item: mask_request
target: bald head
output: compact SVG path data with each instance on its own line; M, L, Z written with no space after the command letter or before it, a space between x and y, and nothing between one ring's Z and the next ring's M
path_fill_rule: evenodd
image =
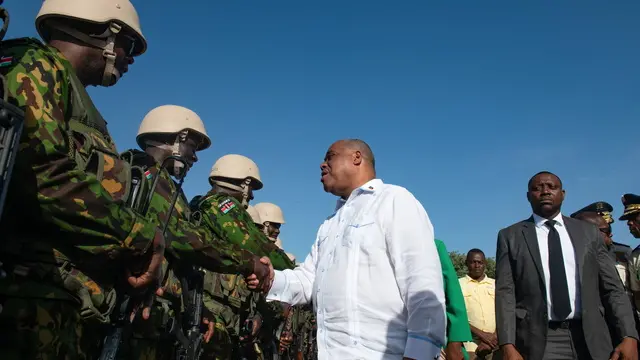
M346 147L352 150L360 152L360 153L364 160L368 162L375 171L375 160L374 155L369 145L365 141L358 139L345 139L339 141Z
M334 142L326 153L324 160L321 164L321 181L323 184L324 190L340 197L347 198L353 190L376 178L374 154L368 144L361 140L357 139L344 139Z

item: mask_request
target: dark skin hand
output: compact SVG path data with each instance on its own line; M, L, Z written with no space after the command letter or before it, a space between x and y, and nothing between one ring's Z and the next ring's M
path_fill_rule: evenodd
M470 327L472 334L479 338L481 342L486 344L492 349L497 349L498 347L497 333L491 333L482 331L471 325L470 326Z
M464 356L462 350L462 343L460 342L449 342L446 347L445 349L446 359L449 360L460 360L464 359Z
M258 274L252 274L244 278L249 289L261 292L267 295L272 285L275 273L272 265L268 257L263 257L259 260L262 265L266 266L266 274L262 273ZM261 267L255 266L256 269Z
M273 280L275 273L272 265L268 257L257 258L257 257L252 260L253 273L245 277L245 282L250 290L254 290L266 294L270 290Z
M283 353L289 348L293 341L293 337L292 334L287 332L287 333L282 335L279 342L279 351Z
M155 294L155 290L158 289L162 276L162 263L164 256L165 244L165 240L161 232L157 230L151 246L150 252L139 259L134 259L134 267L144 264L142 269L128 268L126 271L126 276L127 282L131 289L132 297L134 304L133 311L131 315L131 320L139 310L142 309L142 316L146 321L150 315L150 308L153 302Z
M610 358L612 360L638 360L637 343L635 339L627 337L623 339L621 343L616 347L612 354Z
M252 325L252 332L251 334L252 338L256 338L262 326L262 317L258 316L254 317Z
M481 356L485 356L491 353L493 350L490 345L487 344L483 342L479 345L475 352L476 352L477 355Z
M502 347L503 353L503 359L508 360L524 360L520 353L517 350L513 344L507 344Z

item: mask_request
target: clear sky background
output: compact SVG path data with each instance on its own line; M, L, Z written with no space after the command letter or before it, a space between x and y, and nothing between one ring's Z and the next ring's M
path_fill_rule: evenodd
M627 192L640 193L640 2L636 1L308 1L135 1L150 47L115 88L89 90L107 121L121 151L134 146L139 123L149 110L164 103L190 107L203 118L213 142L186 179L185 190L189 198L208 191L208 173L215 160L228 152L246 155L258 162L265 187L256 194L256 202L274 202L283 208L287 222L282 229L284 248L303 260L313 243L318 226L333 210L336 198L322 191L319 166L329 145L338 138L357 137L369 142L376 156L378 175L386 182L405 186L422 202L433 222L437 238L443 239L450 250L466 251L475 246L494 256L497 231L531 214L525 195L527 179L540 170L555 171L563 180L567 194L564 209L566 215L594 201L603 200L612 203L616 219L622 214L621 195ZM37 36L33 25L41 0L6 0L12 19L8 37ZM624 222L613 223L614 240L637 246Z

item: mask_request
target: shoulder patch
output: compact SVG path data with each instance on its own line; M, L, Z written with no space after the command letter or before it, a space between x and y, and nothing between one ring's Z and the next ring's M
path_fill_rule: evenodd
M0 57L0 67L4 67L9 66L13 64L13 57L11 56L4 56Z
M226 214L231 210L236 207L235 203L230 199L226 199L219 204L219 209L222 213Z

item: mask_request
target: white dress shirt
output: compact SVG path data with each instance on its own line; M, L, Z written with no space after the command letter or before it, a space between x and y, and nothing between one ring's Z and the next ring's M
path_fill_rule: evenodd
M433 359L437 357L445 340L446 322L442 271L434 239L433 227L424 208L405 188L386 184L375 178L354 191L347 200L339 200L336 211L320 227L310 253L302 264L292 270L277 271L268 299L294 304L313 302L317 318L319 360L381 359L385 360L400 359L404 356L416 359Z
M566 319L581 319L580 285L574 247L563 221L562 214L559 214L551 220L556 220L555 228L559 234L566 276L570 302L572 311ZM551 297L549 263L548 240L549 228L544 224L548 219L532 214L536 225L536 232L545 279L547 302L549 320L558 321L553 311Z

